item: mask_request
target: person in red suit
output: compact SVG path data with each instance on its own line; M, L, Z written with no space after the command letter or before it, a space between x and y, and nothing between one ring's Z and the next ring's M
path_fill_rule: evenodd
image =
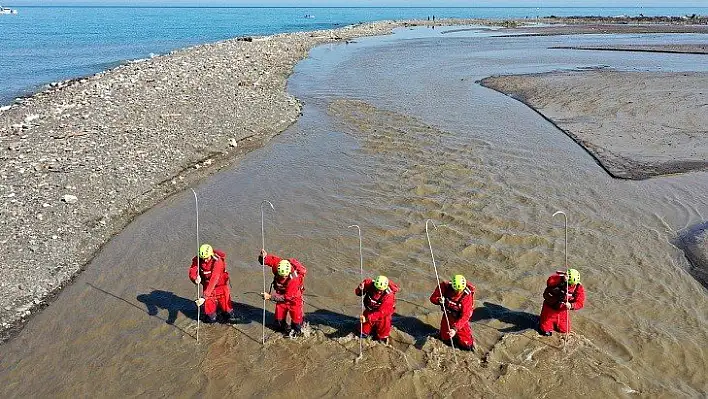
M198 257L194 257L189 271L189 279L195 284L202 284L203 289L202 296L195 301L198 306L203 306L205 322L217 322L217 310L226 315L226 321L230 323L236 323L238 319L233 308L231 299L229 281L229 274L226 270L226 265L225 261L226 255L223 251L218 250L214 250L212 246L208 244L202 244L199 249L199 253Z
M469 321L472 315L474 308L474 299L475 287L467 281L463 275L455 275L450 281L441 283L439 287L436 287L430 298L430 302L440 306L444 313L441 321L440 330L440 339L447 343L454 339L457 347L466 350L475 350L473 332L470 326Z
M363 338L373 336L379 341L388 343L390 333L392 325L392 317L395 310L395 306L396 300L395 295L399 288L395 283L391 281L385 276L382 275L373 280L369 278L365 279L355 290L356 296L363 296L364 310L360 317L361 324L360 335Z
M542 335L551 336L553 331L564 333L570 332L570 319L567 314L571 310L578 310L584 308L585 296L584 288L580 282L580 273L575 269L568 269L566 272L558 271L547 279L547 285L544 291L543 296L544 300L540 317L540 321L539 330Z
M294 258L285 259L278 256L269 254L262 248L259 258L259 264L270 267L274 276L277 276L278 272L278 266L284 261L290 264L291 266L297 273L300 276L302 285L302 290L304 293L304 288L305 276L307 272L306 268L298 259Z
M280 331L288 333L292 332L296 336L302 335L302 325L304 316L303 311L303 280L301 276L288 260L280 260L275 270L275 275L272 285L274 292L273 294L265 292L261 294L264 300L270 300L275 302L275 312L276 328ZM291 331L288 330L287 321L286 319L289 314L291 322Z

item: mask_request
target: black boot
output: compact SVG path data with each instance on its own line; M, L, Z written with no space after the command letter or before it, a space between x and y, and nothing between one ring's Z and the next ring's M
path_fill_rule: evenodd
M239 322L239 318L236 313L235 310L232 309L231 311L226 313L226 323L233 324L235 324Z
M291 327L292 329L290 335L293 337L298 337L303 335L301 325L297 323L291 323Z
M285 334L289 333L289 329L287 324L285 320L276 320L275 323L274 330L280 332L287 333Z
M203 322L208 323L213 323L217 322L217 315L216 313L210 314L203 313L202 316L202 318Z

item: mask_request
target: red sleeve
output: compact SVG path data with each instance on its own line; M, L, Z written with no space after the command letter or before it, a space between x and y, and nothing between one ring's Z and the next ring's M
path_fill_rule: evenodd
M572 302L573 310L578 310L583 308L584 307L585 295L584 288L582 284L578 284L577 289L576 287L574 298L570 300L571 304Z
M274 275L278 274L277 273L277 271L278 263L283 259L281 258L271 254L267 255L266 256L263 262L264 266L270 266Z
M472 293L464 298L462 302L462 317L455 323L451 327L455 329L455 330L459 330L463 328L469 321L472 315L474 308L474 292L472 289Z
M189 279L193 282L195 281L198 275L198 259L199 258L195 257L192 259L192 263L189 269Z
M390 293L385 296L384 300L381 305L376 311L372 311L368 313L366 317L370 321L374 322L376 321L392 315L395 309L395 293Z
M219 258L214 260L215 263L212 269L212 274L209 280L209 284L204 291L204 297L211 296L217 284L222 277L225 270L225 263L223 259Z
M440 305L441 292L439 288L444 287L444 283L440 285L442 286L436 286L435 290L434 291L430 297L430 302L436 305Z
M364 289L365 290L371 285L373 280L369 278L368 278L364 280L363 279ZM363 292L359 287L361 284L355 289L355 294L358 296L362 296L363 294Z

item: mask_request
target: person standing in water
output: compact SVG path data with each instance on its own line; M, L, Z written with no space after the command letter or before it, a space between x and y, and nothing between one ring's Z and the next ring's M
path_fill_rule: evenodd
M396 300L395 295L399 288L395 283L389 280L386 276L380 275L373 280L368 278L361 282L355 290L356 296L363 296L364 310L360 317L360 337L365 338L372 336L377 340L387 344L392 326L392 317L395 310L395 306Z
M200 245L198 257L194 257L189 271L189 279L195 284L202 284L203 289L202 296L195 301L198 306L203 306L205 322L212 323L217 321L217 311L221 311L226 317L228 323L236 323L238 319L233 308L230 293L229 278L229 274L226 270L226 265L225 261L226 255L223 251L218 250L214 250L212 246L208 244Z
M453 339L460 349L469 350L475 350L473 332L470 326L469 321L472 315L474 308L474 298L475 288L472 284L468 283L464 276L457 274L449 281L441 283L435 290L430 297L430 302L434 304L439 305L444 313L441 320L440 331L440 338L443 342L448 343Z
M290 264L291 267L296 271L300 278L302 286L302 290L304 293L305 287L304 289L305 277L307 270L306 268L298 259L294 258L285 259L275 255L269 254L262 248L258 260L261 265L270 267L274 276L278 276L278 268L280 264L284 262Z
M303 276L295 269L290 261L281 258L274 269L275 273L272 285L275 292L272 294L265 292L261 293L264 300L270 300L275 302L275 313L276 329L287 334L292 334L296 336L302 335L302 325L304 317L303 294ZM289 329L287 323L287 316L290 315L291 324ZM266 252L262 250L262 255ZM263 258L267 258L267 253Z
M540 321L539 330L542 335L549 336L555 331L562 333L570 332L571 327L568 312L571 310L578 310L584 308L585 296L584 288L580 282L580 273L575 269L568 269L566 272L558 271L547 279L547 284L543 294L544 300L540 317Z

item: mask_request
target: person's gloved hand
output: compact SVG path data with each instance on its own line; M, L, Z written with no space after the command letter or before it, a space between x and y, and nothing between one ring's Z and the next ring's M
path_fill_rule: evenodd
M201 277L199 276L198 275L194 281L195 286L196 284L200 284L201 282Z
M260 254L264 259L267 255L267 251L266 253L265 249L261 249L260 252Z
M196 306L201 306L205 303L205 299L200 297L201 298L196 299L195 302L198 305Z
M449 332L450 338L452 338L456 335L456 331L453 327Z
M361 316L360 314L360 319L361 323L366 323L366 319L367 320L365 316L362 314Z
M262 295L260 296L262 296L264 300L270 300L272 296L271 295L271 294L264 292L260 294Z
M567 309L572 310L572 303L568 302L564 302L566 303L564 304L566 308Z

